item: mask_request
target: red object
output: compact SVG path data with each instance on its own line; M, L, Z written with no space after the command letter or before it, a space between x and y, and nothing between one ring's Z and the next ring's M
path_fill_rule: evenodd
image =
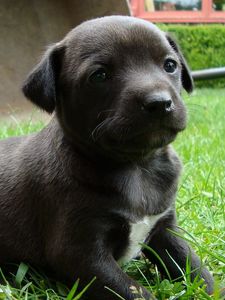
M212 9L213 5L213 0L202 0L202 6L201 10L197 11L181 11L176 10L158 11L154 11L150 12L145 10L144 0L130 0L132 15L149 21L156 22L161 23L159 22L166 23L225 23L225 11L215 11Z

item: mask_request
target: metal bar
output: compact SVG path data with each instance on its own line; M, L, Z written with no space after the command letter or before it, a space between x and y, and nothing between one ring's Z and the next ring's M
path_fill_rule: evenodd
M218 78L223 77L225 78L225 67L222 67L218 68L213 68L201 70L196 71L192 71L192 76L194 80L202 80Z

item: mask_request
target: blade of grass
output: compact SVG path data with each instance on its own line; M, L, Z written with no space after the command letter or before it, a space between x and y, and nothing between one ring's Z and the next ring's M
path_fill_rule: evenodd
M171 281L171 277L167 268L165 264L157 253L150 247L145 244L141 244L142 247L148 250L158 259L165 271L170 281Z
M77 300L81 299L82 296L88 289L93 283L96 279L96 277L94 277L88 285L72 300Z
M166 229L175 235L185 240L191 244L197 246L200 251L202 252L202 251L208 254L212 257L216 258L217 260L223 262L221 263L225 263L225 256L221 255L218 255L210 251L206 248L198 243L197 242L190 234L183 229L181 229L193 239L189 239L185 237L181 234L178 233L178 232L168 229Z
M74 284L72 288L66 298L66 300L72 300L77 290L79 283L80 279L79 281L79 277Z
M106 286L105 285L105 289L109 290L109 291L118 297L118 299L125 300L127 299L125 299L117 293L108 287Z
M21 284L28 271L29 268L27 264L26 266L26 264L22 262L23 263L20 263L19 267L16 274L15 281L15 282L17 286L21 286Z

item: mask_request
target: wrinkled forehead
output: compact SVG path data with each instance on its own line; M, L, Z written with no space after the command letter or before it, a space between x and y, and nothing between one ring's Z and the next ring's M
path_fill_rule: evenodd
M154 60L174 52L166 38L164 33L151 23L134 18L128 17L109 17L107 18L102 18L86 22L82 24L69 33L66 39L70 53L70 56L75 55L82 59L88 58L93 56L105 59L115 56L128 56L130 55L138 57L146 55Z

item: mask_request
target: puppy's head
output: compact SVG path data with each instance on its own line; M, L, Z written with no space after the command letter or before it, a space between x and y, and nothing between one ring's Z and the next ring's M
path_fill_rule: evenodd
M145 157L152 150L166 145L174 139L178 132L184 129L186 124L186 111L180 95L182 87L188 92L192 91L193 85L191 76L186 63L177 45L173 40L151 23L131 17L111 16L85 22L71 31L61 42L49 48L39 65L30 74L24 84L23 89L25 96L47 112L51 113L55 110L62 127L67 137L75 143L107 153L112 156L125 159Z

